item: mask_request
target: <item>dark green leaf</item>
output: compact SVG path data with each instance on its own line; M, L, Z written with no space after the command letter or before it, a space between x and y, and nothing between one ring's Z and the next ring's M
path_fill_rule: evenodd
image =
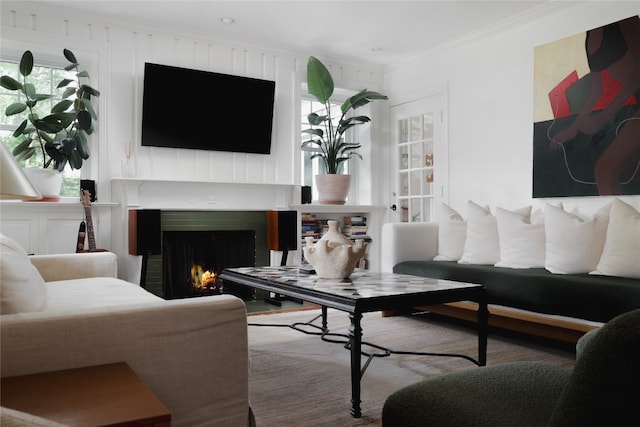
M68 87L63 93L61 97L62 98L64 99L69 97L75 94L76 92L76 88L72 87Z
M90 133L91 129L91 116L88 111L84 110L80 111L79 111L77 116L78 122L78 127L88 133Z
M10 116L15 115L21 113L27 109L27 105L23 103L14 103L8 106L7 106L5 110L5 114L6 116Z
M77 65L78 61L73 53L73 52L68 49L64 48L66 49L63 49L63 54L68 61Z
M36 101L40 101L52 98L52 95L48 94L35 94L31 97Z
M317 136L321 138L324 136L324 132L322 129L316 128L312 128L314 129L303 129L301 133L305 134L309 134Z
M17 161L21 162L30 158L36 153L36 151L35 147L28 147L26 150L15 156Z
M13 133L12 136L14 137L18 137L23 134L28 124L28 122L27 120L23 120L21 124L16 129Z
M320 102L324 104L328 102L334 91L334 83L330 73L328 70L317 58L310 56L307 65L307 78L308 92L316 98Z
M84 100L83 104L84 104L85 109L89 112L93 120L97 120L97 114L94 109L90 100Z
M79 151L73 150L68 157L69 165L70 165L72 169L76 169L77 170L81 169L83 161L81 155L77 152Z
M76 147L77 151L81 158L87 160L90 156L90 150L87 139L84 136L80 131L76 136L75 138L77 142L77 146Z
M28 149L32 140L33 139L27 138L23 140L17 145L16 145L12 152L13 155L16 156L22 153Z
M307 117L308 122L313 126L317 126L321 124L327 120L329 116L325 115L321 116L315 113L310 113Z
M34 122L34 126L39 130L50 133L56 133L64 129L59 124L49 123L47 121L41 120L37 120Z
M75 139L71 138L66 138L61 141L61 151L67 155L70 155L72 151L76 150L77 143Z
M54 143L48 142L45 145L45 150L49 156L57 162L61 162L65 161L65 156L61 150L61 145L58 143L52 142Z
M33 55L31 51L27 50L23 54L20 61L19 67L20 75L27 76L31 74L33 68L34 60Z
M83 91L93 96L99 97L100 96L100 92L88 85L83 85L80 87L84 90Z
M69 100L64 99L51 108L51 112L54 113L58 113L66 111L68 108L72 106L73 102Z
M56 161L55 163L55 167L58 171L62 173L64 170L66 166L67 162L67 158L66 157L61 161Z
M72 70L78 66L78 64L77 63L73 63L69 65L68 65L65 67L64 68L65 71L69 71Z
M365 105L374 100L379 100L388 99L388 97L377 92L364 89L359 92L346 100L341 107L341 111L344 112L351 108L356 109Z
M31 98L37 93L33 84L28 83L23 86L23 91L27 97Z
M71 79L64 79L58 83L57 88L60 88L68 86L71 83L75 81Z
M49 142L53 143L55 140L55 139L51 137L52 136L45 132L39 132L40 137L46 141L44 142Z
M47 117L43 118L43 120L50 124L58 125L62 128L67 128L75 119L75 113L69 112L59 112L61 113L56 113L48 115Z
M22 89L22 84L16 80L9 76L3 76L1 77L0 78L0 86L1 86L6 89L14 91L17 90Z
M76 74L76 76L79 78L89 78L89 75L87 71L81 71Z

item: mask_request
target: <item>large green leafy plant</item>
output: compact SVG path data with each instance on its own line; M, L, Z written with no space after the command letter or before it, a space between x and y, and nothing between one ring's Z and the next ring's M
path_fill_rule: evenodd
M334 82L328 69L316 58L312 56L308 58L307 71L307 78L308 92L324 105L326 114L322 115L315 113L310 113L307 117L309 123L313 128L302 130L303 134L308 135L310 139L303 141L302 148L309 147L319 149L310 158L319 158L325 164L327 173L332 174L337 174L341 172L343 163L353 156L363 157L355 151L362 146L358 143L353 143L345 141L345 133L351 128L371 121L370 117L363 115L349 115L352 111L369 103L374 100L388 99L385 95L365 89L347 99L341 106L341 114L337 122L331 114L330 99L334 91Z
M70 64L65 67L65 71L75 71L74 78L64 78L58 83L57 88L64 88L61 101L52 106L50 113L45 117L40 117L35 110L37 103L52 98L52 94L40 94L36 92L35 85L28 80L34 68L34 59L31 51L25 51L20 59L19 70L22 81L17 80L10 76L0 76L0 86L12 91L20 91L24 100L10 105L4 110L7 117L24 113L25 117L13 134L20 141L12 152L18 161L26 160L38 153L42 160L37 162L44 168L52 168L62 171L68 163L72 169L81 169L84 160L89 159L90 153L87 136L94 132L93 122L98 119L90 98L100 96L99 92L87 84L82 84L81 79L89 79L89 74L85 71L80 71L78 60L70 50L64 49L63 54Z

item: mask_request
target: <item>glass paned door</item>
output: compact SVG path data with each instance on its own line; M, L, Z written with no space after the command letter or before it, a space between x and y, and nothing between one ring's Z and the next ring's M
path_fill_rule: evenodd
M392 107L392 124L395 128L394 143L394 149L397 155L397 189L396 193L398 220L404 222L425 222L434 220L434 208L439 201L444 192L444 182L439 175L446 166L440 162L446 161L445 150L441 149L442 143L442 106L441 95L435 95Z

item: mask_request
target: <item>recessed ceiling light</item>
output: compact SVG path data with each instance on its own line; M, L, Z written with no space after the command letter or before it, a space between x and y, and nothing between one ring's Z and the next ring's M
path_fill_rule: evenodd
M228 17L224 17L219 20L224 24L233 24L235 22L233 18Z

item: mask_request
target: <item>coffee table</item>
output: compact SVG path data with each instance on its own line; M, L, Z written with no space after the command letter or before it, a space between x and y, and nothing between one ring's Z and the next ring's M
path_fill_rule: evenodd
M361 390L360 386L362 374L362 334L361 320L363 313L387 310L404 310L423 305L438 304L457 301L470 300L478 303L478 360L463 355L427 353L431 355L441 355L463 357L482 367L486 362L488 310L487 311L486 289L481 285L400 274L373 272L366 270L357 270L347 279L321 279L307 269L291 266L282 267L245 267L224 269L219 276L223 283L228 282L268 291L320 305L322 309L322 333L330 333L327 324L327 307L347 312L351 322L347 337L350 351L351 367L352 402L351 415L355 418L361 417Z

